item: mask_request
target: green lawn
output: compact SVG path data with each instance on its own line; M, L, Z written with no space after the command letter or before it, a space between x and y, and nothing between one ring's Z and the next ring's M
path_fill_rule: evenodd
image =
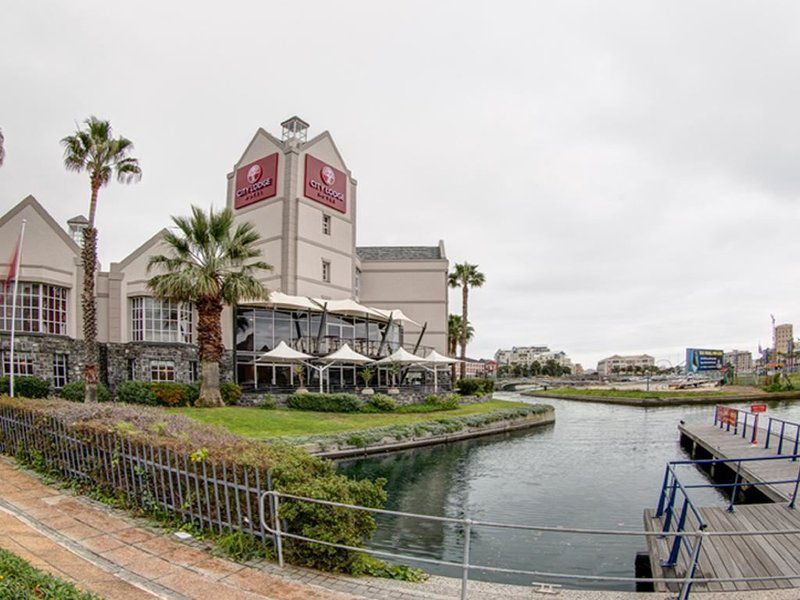
M261 439L284 436L305 436L330 434L397 425L402 425L435 420L445 418L466 416L529 405L525 403L495 400L487 402L461 406L457 409L427 413L326 413L283 409L271 410L241 407L207 408L186 407L170 409L169 412L187 415L207 424L221 425L233 432L244 436Z
M548 394L582 396L601 397L632 398L682 398L701 397L730 396L732 392L716 390L690 391L670 390L672 391L655 391L608 389L593 389L581 388L563 387L561 388L553 388L540 391ZM540 390L528 392L526 395L535 396Z

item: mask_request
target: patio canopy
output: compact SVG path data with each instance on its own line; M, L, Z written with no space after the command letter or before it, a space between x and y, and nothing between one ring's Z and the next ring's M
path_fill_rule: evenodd
M426 357L425 359L429 364L434 365L448 365L458 363L463 361L458 359L449 357L442 355L433 349Z
M380 313L387 319L391 318L395 322L403 322L412 324L421 327L419 323L410 318L406 315L399 309L388 310L382 309L372 309Z
M358 353L351 349L348 344L345 344L334 352L325 356L320 358L319 360L332 363L337 362L351 364L364 364L374 362L374 360L364 355Z
M276 291L270 291L266 300L250 301L240 303L239 306L271 306L296 310L308 310L321 312L323 308L306 296L295 296Z
M327 311L334 314L363 317L369 317L384 321L389 318L381 311L360 304L351 299L335 300L314 299L312 300L321 308L327 306Z
M291 363L303 363L314 358L314 356L292 349L282 341L273 349L264 353L257 358L256 362Z
M397 364L406 365L427 363L427 359L413 354L401 347L383 359L378 360L376 364Z

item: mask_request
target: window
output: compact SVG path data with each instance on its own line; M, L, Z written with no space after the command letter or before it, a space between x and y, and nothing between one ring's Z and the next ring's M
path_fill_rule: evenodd
M67 288L38 283L24 282L19 282L17 294L17 304L15 328L17 332L42 333L57 335L66 335L67 311ZM12 314L13 294L3 294L0 300L0 330L10 331Z
M26 352L14 352L14 375L21 376L34 375L34 365L33 354ZM11 375L11 352L5 351L0 354L0 366L2 370L0 375Z
M193 343L193 313L191 304L157 299L149 297L136 297L130 299L131 315L131 341Z
M190 362L190 373L189 371L190 378L190 382L196 382L200 380L199 373L199 366L198 361L194 360Z
M355 273L354 294L357 299L360 295L361 277L361 269L356 268Z
M57 389L63 388L68 382L68 355L61 353L57 353L54 355L53 370L53 386Z
M322 263L322 280L325 282L331 282L331 265L329 261L323 260Z
M322 230L323 234L327 235L331 235L331 216L323 213L322 218Z
M154 360L150 360L150 380L156 382L171 382L175 381L175 365L174 361Z
M136 379L135 375L136 361L134 358L127 358L127 380L132 381Z

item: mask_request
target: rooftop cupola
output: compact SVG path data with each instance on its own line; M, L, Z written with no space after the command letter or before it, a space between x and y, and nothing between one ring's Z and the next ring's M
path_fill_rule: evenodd
M309 127L309 124L297 116L294 116L281 123L282 129L282 141L293 140L300 143L305 143L307 140L307 131Z
M80 246L82 247L84 231L89 227L89 222L87 218L81 214L72 218L67 221L69 236Z

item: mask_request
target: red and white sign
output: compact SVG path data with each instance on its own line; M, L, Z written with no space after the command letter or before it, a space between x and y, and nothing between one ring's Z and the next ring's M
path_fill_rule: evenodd
M767 411L767 405L765 404L755 404L750 406L750 412L753 413L762 413Z
M720 423L729 425L736 426L738 419L738 410L732 408L720 406L717 409L717 416Z
M257 202L276 196L277 192L277 182L278 152L241 167L236 171L234 197L234 208L239 209Z
M305 174L305 187L304 194L307 198L321 203L342 213L346 212L347 177L345 173L306 153Z

